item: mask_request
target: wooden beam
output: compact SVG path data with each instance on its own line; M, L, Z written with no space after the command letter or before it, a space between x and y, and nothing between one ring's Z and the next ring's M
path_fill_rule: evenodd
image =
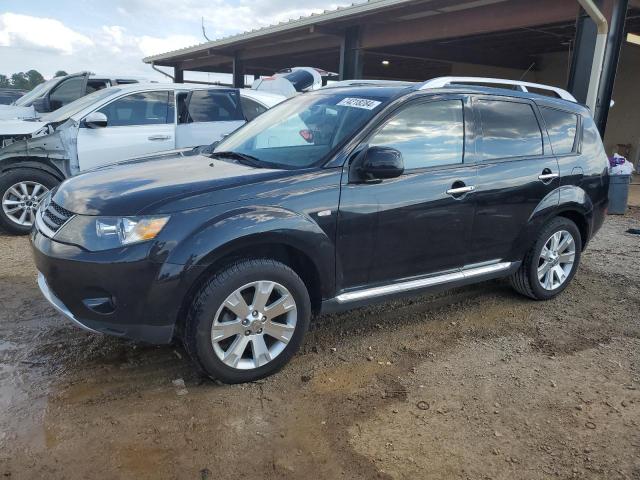
M365 25L362 34L362 48L367 49L450 38L553 23L575 19L578 11L578 2L567 0L537 0L535 1L513 0L508 2L449 13L447 13L400 22L392 22L384 24Z
M212 66L228 63L233 61L233 57L225 55L214 54L216 55L209 55L209 56L185 60L180 63L181 68L185 70L196 70L203 67Z
M308 53L320 50L325 50L338 49L340 45L340 39L331 37L317 37L317 38L268 46L262 47L244 49L241 53L240 58L245 61L254 59L258 59L266 57L275 57L297 53Z

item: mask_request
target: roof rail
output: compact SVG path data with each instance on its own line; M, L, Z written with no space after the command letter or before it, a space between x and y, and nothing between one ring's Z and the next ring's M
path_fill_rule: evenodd
M529 88L533 89L542 90L555 93L559 98L573 102L578 103L574 96L565 90L551 86L542 84L505 79L481 77L458 77L451 76L447 77L439 77L426 81L421 84L420 89L441 88L451 85L480 85L489 86L495 84L496 88L506 85L515 87L514 90L525 92L530 92Z

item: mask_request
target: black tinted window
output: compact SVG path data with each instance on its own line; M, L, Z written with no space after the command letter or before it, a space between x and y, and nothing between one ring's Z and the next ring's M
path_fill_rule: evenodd
M99 110L108 117L108 127L173 123L174 121L173 92L161 91L156 92L148 92L131 94L121 98L107 105Z
M448 100L414 105L406 108L396 115L377 132L370 141L370 145L391 147L399 150L402 154L406 169L412 169L459 163L461 163L463 158L464 138L463 106L460 100Z
M180 123L205 122L227 121L234 120L244 120L241 108L237 101L237 97L228 92L220 92L213 90L198 90L192 92L190 100L186 103L179 103L179 108L187 110L179 110L179 115Z
M245 118L249 121L253 120L255 118L262 113L267 110L267 108L254 100L241 96L241 103Z
M551 142L553 151L557 155L567 154L573 152L575 143L578 119L575 114L550 108L542 107L540 110L544 119Z
M483 159L488 160L498 158L543 155L543 149L542 134L533 109L529 104L503 101L487 100L476 101L476 108L479 110L482 124L482 131L481 154Z
M106 80L88 80L87 84L86 91L87 94L99 90L106 88L110 86L110 83Z
M49 98L51 109L55 110L83 96L85 93L83 89L85 78L81 76L79 77L73 77L63 81L52 91Z
M560 98L559 94L552 90L539 88L535 87L528 86L526 87L529 92L537 94L554 98Z

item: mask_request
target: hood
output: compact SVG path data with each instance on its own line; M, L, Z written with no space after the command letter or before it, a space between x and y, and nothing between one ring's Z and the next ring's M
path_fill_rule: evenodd
M0 120L11 119L17 119L36 118L38 115L33 106L27 107L8 105L0 105Z
M13 120L0 120L0 136L32 135L37 132L48 124L47 122L37 121L28 121L15 119Z
M129 161L90 171L68 179L55 191L53 201L73 213L90 215L121 216L172 211L168 205L179 205L173 211L194 208L205 205L183 200L203 194L220 192L244 184L249 184L283 175L287 171L251 167L230 161L215 159L203 155L166 154L149 159ZM228 202L236 199L226 195L204 195L207 199L208 204Z

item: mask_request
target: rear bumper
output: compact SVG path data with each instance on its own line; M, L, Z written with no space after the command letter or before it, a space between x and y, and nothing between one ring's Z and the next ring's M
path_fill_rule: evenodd
M147 258L150 245L140 244L116 250L100 252L89 252L77 247L56 242L34 230L31 237L33 254L38 272L38 283L44 297L61 313L79 327L95 333L102 333L157 344L166 344L172 341L179 310L186 292L183 286L183 265L153 263Z

